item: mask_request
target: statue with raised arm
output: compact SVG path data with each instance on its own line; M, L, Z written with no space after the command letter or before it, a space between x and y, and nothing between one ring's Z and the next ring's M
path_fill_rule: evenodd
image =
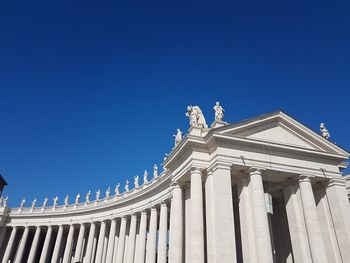
M32 208L33 210L36 205L37 199L36 198L32 201L31 208L31 210Z
M56 207L58 204L58 196L55 196L53 199L53 207Z
M156 164L154 164L153 169L153 177L155 180L158 176L158 168Z
M26 200L24 197L21 201L20 206L20 208L24 208L24 207Z
M81 198L80 193L78 193L75 199L75 204L76 206L79 202L80 196Z
M45 208L47 206L48 202L48 197L45 197L42 207Z
M125 188L125 192L129 192L129 183L128 179L126 179Z
M134 177L134 185L135 189L139 188L139 176L137 175L135 176Z
M147 184L148 182L148 174L147 170L144 171L143 180L143 184Z
M98 191L96 193L96 201L99 201L101 193L99 188Z
M109 187L108 187L105 194L107 200L110 199L111 188Z
M65 199L64 200L64 205L67 206L68 206L69 200L69 195L66 195Z
M223 121L224 114L225 110L222 107L219 102L216 102L216 105L214 106L215 116L215 121Z
M118 183L115 187L115 196L118 196L120 193L119 189L120 187L120 183Z
M178 127L176 135L172 135L175 137L175 146L177 146L182 140L182 133L180 129Z
M91 191L89 190L85 197L85 203L89 203L90 201L90 199Z
M330 134L328 130L326 128L324 123L321 123L320 126L320 130L322 134L322 137L328 140L330 138Z

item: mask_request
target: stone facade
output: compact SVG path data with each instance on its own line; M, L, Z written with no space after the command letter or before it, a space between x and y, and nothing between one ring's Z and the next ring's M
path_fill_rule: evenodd
M341 171L345 168L349 153L280 111L232 124L222 121L224 111L216 115L214 123L208 129L203 115L196 126L196 108L191 106L187 114L192 118L189 133L182 138L177 137L171 153L164 160L162 172L145 179L143 183L133 189L125 187L126 191L119 194L119 185L114 196L108 189L105 198L96 193L96 200L90 200L90 193L82 203L77 196L75 204L60 205L37 207L35 202L31 207L8 208L5 204L0 209L1 222L0 237L0 261L5 262L83 262L172 263L267 262L350 262L350 207Z

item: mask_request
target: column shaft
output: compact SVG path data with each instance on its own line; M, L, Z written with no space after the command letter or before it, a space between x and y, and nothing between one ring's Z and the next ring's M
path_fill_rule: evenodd
M130 226L129 236L127 250L127 258L126 263L133 263L134 261L135 250L135 246L136 230L137 218L135 214L134 213L131 217L131 221Z
M85 231L86 229L85 224L81 224L80 226L76 248L74 258L74 262L80 262L82 259L83 246L83 242L85 235Z
M121 224L119 237L117 253L116 258L116 262L114 263L123 263L124 254L125 242L126 228L126 224L127 222L125 217L124 216L121 220Z
M89 236L88 239L86 253L84 260L84 263L88 263L92 262L93 246L95 236L96 228L96 223L94 222L92 222L90 226Z
M39 263L46 263L47 261L48 253L51 241L52 231L52 227L50 226L48 226L48 229L46 234L44 243L41 254Z
M154 263L156 260L156 251L157 231L157 210L154 206L151 210L150 221L149 227L149 231L147 243L146 254L146 263Z
M114 246L116 231L116 219L112 219L111 221L110 232L109 231L108 245L107 250L106 263L114 261L113 260L113 254Z
M198 169L193 169L191 172L191 235L190 240L191 258L191 262L196 263L204 263L204 230L203 207L203 200L202 177L202 172Z
M231 170L229 166L217 165L213 169L208 171L208 176L205 184L206 194L207 245L208 263L224 261L233 263L237 261L236 256L235 231L234 223L233 206L231 175Z
M59 260L60 253L62 240L63 234L63 227L64 226L60 225L58 230L58 234L57 235L51 260L51 263L57 263Z
M162 203L160 209L160 215L159 232L158 251L157 259L157 263L166 263L167 261L167 237L168 217L168 212L166 203Z
M28 263L30 263L34 262L36 255L38 247L39 240L41 232L41 228L39 225L36 229L35 233L31 247L30 252L28 258Z
M141 212L140 226L139 231L138 241L137 245L137 249L135 257L135 263L144 263L145 259L145 255L146 239L147 218L147 214L144 210L143 212Z
M269 225L267 215L263 185L261 170L257 169L252 169L250 173L250 178L251 190L253 209L255 233L255 237L257 249L257 254L260 262L264 262L269 263L273 262L272 246L271 243Z
M25 227L23 235L20 242L16 257L14 262L16 263L20 263L22 262L25 249L28 237L29 231L29 227Z
M96 257L95 260L96 262L100 262L102 261L103 253L104 242L106 231L106 223L107 222L103 221L101 223L99 235L97 247Z
M4 227L4 226L0 228L0 248L1 248L5 237L6 231L7 230L6 227Z
M173 194L171 203L170 226L169 254L169 263L179 263L183 262L183 195L181 187L176 183L173 187Z
M240 220L241 236L242 252L243 262L254 263L258 262L256 249L256 245L254 227L254 220L252 200L251 195L251 191L249 182L249 178L245 177L238 181L237 187L239 199L239 214Z
M328 262L323 238L321 228L319 221L314 197L311 182L308 177L302 177L299 181L299 185L300 189L302 203L306 226L311 252L313 262L319 262L317 263Z
M2 263L7 263L10 259L11 253L13 249L13 247L17 232L17 226L14 226L12 229L9 241L8 242L4 255Z
M73 244L74 230L74 226L70 224L69 231L65 248L64 253L63 259L63 263L69 263L71 260L72 248Z
M190 184L188 183L184 188L184 196L185 202L184 200L185 210L185 216L184 214L185 220L184 226L185 242L185 246L184 250L185 254L185 262L191 262L190 259L190 238L191 234L190 232L191 226L190 228L191 218L191 208L190 189Z
M286 206L286 212L287 216L290 235L293 253L293 257L295 262L300 262L311 263L312 261L305 223L304 216L299 189L297 185L293 185L291 181L289 185L283 189L284 199Z

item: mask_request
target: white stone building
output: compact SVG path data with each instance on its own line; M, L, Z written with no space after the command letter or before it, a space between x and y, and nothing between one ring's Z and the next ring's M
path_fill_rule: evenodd
M31 207L10 208L4 203L0 209L1 222L0 241L0 261L5 262L81 262L172 263L189 262L193 263L262 262L315 262L350 262L350 207L341 170L346 168L349 153L280 111L232 124L222 121L224 111L216 111L216 121L208 128L199 108L189 106L187 115L192 123L189 132L183 139L179 130L176 139L176 145L164 161L164 171L158 175L156 168L154 175L145 173L144 183L133 189L126 187L126 192L119 194L119 187L114 195L106 192L106 197L90 201L89 195L81 203L77 197L75 204L70 204L38 207L35 202ZM134 180L138 186L138 177Z

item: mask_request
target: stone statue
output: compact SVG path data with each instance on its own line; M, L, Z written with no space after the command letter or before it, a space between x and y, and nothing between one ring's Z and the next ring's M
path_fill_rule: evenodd
M136 189L139 188L139 176L137 175L135 176L134 177L134 186Z
M182 140L182 133L180 129L177 129L177 131L176 135L172 135L175 137L175 146L177 146Z
M64 205L67 206L68 206L69 201L69 197L67 194L64 200Z
M7 197L3 199L3 206L6 207L8 206L8 196L5 196Z
M115 187L115 194L117 197L120 193L119 189L120 187L120 183L118 183Z
M32 202L31 206L32 210L35 206L37 201L36 197Z
M105 194L107 200L110 199L110 195L111 191L110 187L108 187Z
M80 196L81 198L80 193L78 193L75 199L75 204L77 205L79 202Z
M322 124L321 122L320 126L320 130L322 134L322 137L328 140L330 138L330 134L328 130L326 128L323 122Z
M58 196L55 196L53 199L53 207L56 207L58 203Z
M147 184L148 182L148 173L146 169L143 176L143 184Z
M186 116L189 117L190 122L190 126L195 127L203 128L207 128L208 127L206 123L206 121L202 112L199 106L194 106L190 105L187 107L187 111Z
M156 164L154 164L153 169L153 177L155 180L158 176L158 168Z
M225 110L222 107L219 102L216 102L216 105L214 106L215 116L215 121L222 121L223 119Z
M101 192L100 192L99 188L98 191L96 193L96 201L99 201Z
M25 202L26 202L25 198L23 198L20 204L20 208L24 208Z
M129 183L128 179L126 179L125 188L125 192L129 192Z
M85 203L89 203L90 201L90 199L91 191L89 190L85 197Z
M48 197L45 197L42 207L45 208L47 205L48 201Z

